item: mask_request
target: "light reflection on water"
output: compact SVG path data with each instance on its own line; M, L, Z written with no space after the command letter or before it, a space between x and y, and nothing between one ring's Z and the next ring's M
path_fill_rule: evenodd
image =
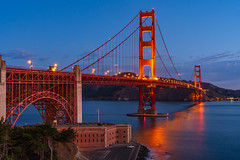
M190 107L191 103L175 102L157 102L157 108L159 112L166 113L170 113L168 118L151 118L127 117L125 113L132 113L137 111L138 102L134 101L117 102L111 101L83 101L83 118L84 122L97 122L97 114L96 109L100 109L100 122L119 123L130 123L132 126L132 136L133 140L143 143L151 149L151 154L152 158L162 160L180 160L191 159L198 160L227 159L240 160L240 102L210 102L202 103L196 106ZM20 125L35 123L41 121L40 117L37 111L30 107L25 111L25 115L21 116L17 123Z
M138 140L139 142L151 147L152 153L151 151L151 156L155 159L178 159L182 157L181 159L189 158L181 154L193 154L191 153L184 153L190 149L190 150L194 149L196 151L195 156L201 159L201 148L203 148L204 132L204 104L199 105L195 106L183 111L170 114L169 118L163 121L163 120L158 121L153 118L149 119L150 128L146 127L145 120L140 118L139 119L139 129L134 132L134 139ZM176 154L180 151L180 155ZM189 147L189 143L191 143Z

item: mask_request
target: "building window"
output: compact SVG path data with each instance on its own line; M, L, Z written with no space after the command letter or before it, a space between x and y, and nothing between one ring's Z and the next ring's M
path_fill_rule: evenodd
M86 144L86 140L85 138L85 142Z
M123 133L126 133L126 131L123 131Z
M98 142L98 138L96 141Z
M125 138L125 136L122 137Z
M94 138L94 133L93 136Z
M97 136L98 138L98 133Z
M82 144L82 140L81 138L81 142Z
M86 133L85 136L86 138Z
M90 133L89 136L90 138Z
M89 141L90 143L90 138Z
M94 138L93 141L94 143Z
M82 138L82 133L81 136Z

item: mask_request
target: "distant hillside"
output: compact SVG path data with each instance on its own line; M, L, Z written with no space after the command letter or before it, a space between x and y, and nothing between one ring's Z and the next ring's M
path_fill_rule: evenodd
M83 85L83 99L86 100L138 100L139 94L139 90L137 86L125 86L105 85ZM178 88L179 89L171 88L165 88L161 89L157 88L156 100L161 101L190 101L191 99L191 94L193 93L191 90ZM206 94L205 99L214 101L218 98L221 100L226 100L228 96L229 97L240 97L240 90L233 90L221 88L214 85L210 83L204 83L203 81L202 86L206 91Z
M240 97L240 90L234 90L221 88L214 85L210 83L203 82L202 85L202 86L206 91L207 97L211 99L216 99L214 98L218 97L222 100L226 100L226 98L231 97L237 98Z

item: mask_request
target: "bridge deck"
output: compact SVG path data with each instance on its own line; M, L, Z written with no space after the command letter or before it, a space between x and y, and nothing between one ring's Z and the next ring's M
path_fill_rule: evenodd
M194 85L180 81L172 79L164 78L159 78L151 79L147 78L139 79L136 77L132 77L126 78L128 77L108 76L97 75L87 74L82 74L82 84L91 84L112 85L123 85L144 86L151 86L175 88L186 88L194 90L202 90L202 89L194 86ZM55 72L43 70L18 69L16 68L7 68L7 83L20 83L18 82L25 83L33 82L36 83L58 83L58 82L62 83L66 83L70 84L74 83L74 73L72 72Z

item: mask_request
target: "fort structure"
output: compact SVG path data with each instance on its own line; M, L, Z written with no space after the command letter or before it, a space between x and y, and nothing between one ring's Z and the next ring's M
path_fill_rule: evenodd
M81 124L67 125L58 125L57 128L59 130L67 129L70 127L76 131L76 137L74 141L80 149L83 148L99 148L111 146L111 145L121 143L129 143L131 140L131 125L127 124L120 124L100 123L79 123Z

